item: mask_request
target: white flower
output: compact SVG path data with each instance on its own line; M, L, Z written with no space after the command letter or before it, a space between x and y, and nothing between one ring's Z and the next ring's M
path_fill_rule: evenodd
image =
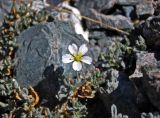
M68 49L71 54L66 54L62 56L62 62L65 63L69 63L73 62L72 66L75 71L80 71L82 68L82 62L86 63L87 64L91 64L92 62L92 58L88 56L85 56L86 52L87 54L88 49L86 45L86 44L81 45L79 49L78 48L76 44L71 44L73 45L69 45L68 48Z

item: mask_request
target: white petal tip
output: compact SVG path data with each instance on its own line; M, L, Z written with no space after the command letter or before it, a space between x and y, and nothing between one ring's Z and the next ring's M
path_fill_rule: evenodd
M62 56L62 62L65 63L69 63L73 61L72 57L73 59L72 55L68 54L66 54Z
M74 44L69 45L68 48L69 52L74 55L75 54L77 53L78 49L77 45L73 43Z
M82 69L82 65L81 62L75 62L77 61L73 62L73 65L72 66L75 71L80 71Z
M83 55L87 53L88 49L88 48L86 44L82 44L79 49L79 53L81 53Z
M83 62L90 65L92 62L92 58L88 56L84 56L82 59L82 63Z

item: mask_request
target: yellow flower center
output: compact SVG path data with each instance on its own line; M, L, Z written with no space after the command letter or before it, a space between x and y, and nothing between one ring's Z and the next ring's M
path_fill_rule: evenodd
M82 53L78 53L73 55L73 60L79 62L81 61L83 56Z

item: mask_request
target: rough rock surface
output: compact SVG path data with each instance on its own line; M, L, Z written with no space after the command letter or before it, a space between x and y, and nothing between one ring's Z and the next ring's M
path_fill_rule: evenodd
M4 0L0 0L0 27L2 25L3 19L6 14L7 13L11 10L12 2L11 0L6 0L8 1Z
M148 18L144 23L143 23L139 26L140 34L141 35L144 37L146 44L148 47L149 48L153 50L154 50L155 46L155 44L160 40L160 36L159 29L160 31L160 26L159 21L160 23L160 18L159 16L156 16Z
M92 16L90 14L90 10L93 9L97 10L99 12L105 10L110 9L115 5L116 1L117 0L97 0L99 1L95 0L78 0L80 1L76 2L75 6L80 10L82 15L88 16Z
M152 3L148 4L140 4L136 5L136 12L139 17L144 16L150 16L154 14L154 8Z
M160 85L159 77L160 73L159 75L160 70L157 68L158 62L155 57L155 55L154 53L142 52L137 54L137 59L135 72L130 77L133 82L135 85L138 91L137 96L137 104L140 110L147 112L151 111L155 111L155 110L159 109L159 96L160 94L158 90Z
M62 77L62 73L65 76L75 76L76 72L72 69L72 63L68 64L63 64L62 61L62 55L65 54L69 53L68 49L68 45L74 43L78 45L79 46L84 43L86 43L87 44L81 35L77 35L74 31L71 24L70 23L62 22L54 22L42 25L38 25L27 30L23 32L20 36L18 40L19 47L17 52L16 53L16 58L17 62L16 67L16 76L17 80L20 85L20 86L25 87L31 86L35 87L37 92L39 93L40 97L43 97L43 100L46 99L52 103L46 103L51 105L54 101L53 98L58 90L59 89L58 84L58 79ZM87 65L87 70L91 67ZM85 69L82 70L85 71Z
M144 70L143 73L144 76L142 80L143 86L146 93L149 99L155 108L156 107L159 111L160 109L160 102L159 98L160 94L160 69L154 68L153 69L149 70L151 69Z
M137 106L141 111L145 112L149 112L154 111L156 110L154 104L153 104L151 99L153 98L149 98L154 94L154 99L158 99L158 96L154 90L154 92L149 90L150 89L149 80L148 78L144 77L144 73L143 68L146 67L155 67L156 69L157 63L157 59L156 61L155 55L154 53L150 53L142 51L139 53L137 53L137 57L136 68L134 72L130 77L130 78L134 84L137 90L137 96L136 100Z
M80 0L76 2L75 6L81 11L82 15L88 16L91 17L92 15L90 14L90 10L95 9L93 10L97 10L97 12L107 14L105 15L114 14L119 14L124 15L123 13L124 11L120 8L123 7L131 7L128 10L132 7L134 7L130 10L134 10L132 12L133 15L134 11L138 17L145 16L150 16L154 14L155 9L154 5L159 4L155 1L151 0L145 1L147 0L97 0L99 1L95 0ZM87 6L87 10L86 8ZM136 17L135 15L134 17Z
M123 29L134 29L132 22L130 21L131 20L121 15L108 15L102 14L98 12L95 10L91 10L91 18L97 20L97 21L101 21L102 23L101 27L106 28L108 27L106 26L116 27L114 28ZM92 22L88 22L88 24L87 24L89 28L93 29L98 27L99 25L100 24L96 24Z
M89 30L89 42L86 42L82 36L76 34L73 27L73 24L64 22L60 22L54 17L54 22L45 24L40 24L36 26L32 27L21 33L18 39L19 48L16 50L15 61L16 62L15 69L16 78L20 86L23 87L33 86L40 98L40 105L53 109L55 105L60 104L56 97L55 97L60 89L61 85L60 81L62 81L64 76L72 76L74 79L77 74L72 70L72 63L68 64L62 64L62 55L68 53L68 44L75 43L79 46L84 43L88 44L89 50L87 54L94 59L93 63L100 71L104 78L104 82L100 86L95 98L86 100L88 113L87 118L106 118L110 117L111 107L115 103L118 112L129 116L129 118L140 118L141 112L160 112L160 69L156 66L160 66L160 61L158 62L160 59L160 17L158 16L160 13L160 5L154 4L160 2L159 0L71 0L71 7L76 7L80 12L84 16L82 22L84 30ZM130 34L129 36L121 34L106 27L109 26L123 30ZM54 15L63 16L59 18L65 18L64 15L60 15L59 11L54 11L53 7L47 8L48 12ZM53 5L57 5L61 0L46 0L46 3ZM89 70L93 66L83 65L82 71ZM1 14L3 14L4 9L0 9L0 21L2 19ZM11 0L1 0L0 3L5 2L11 2ZM72 20L70 16L66 15L68 19L67 22ZM153 67L152 69L148 68L145 71L146 65ZM143 37L145 41L141 43L141 39L138 37ZM34 2L40 3L41 0L34 0ZM131 53L130 49L135 49ZM133 35L133 41L132 39L130 35ZM132 75L131 75L134 71L136 72ZM7 4L5 5L10 9ZM69 9L69 11L73 11Z
M143 77L143 75L142 70L141 72L142 67L147 65L148 66L156 67L157 64L157 60L155 58L155 54L154 53L140 52L142 53L137 53L137 55L136 68L134 72L130 77L131 78L139 77Z
M104 93L100 95L100 100L101 98L107 110L110 111L110 108L112 104L115 104L117 106L118 112L123 113L121 114L126 114L130 117L128 118L138 118L140 115L140 113L136 105L136 90L133 83L131 82L125 73L121 73L121 71L118 75L117 81L119 82L118 87L117 89L116 89L111 93L110 94Z
M136 5L140 3L142 3L140 2L144 0L117 0L117 4L122 5Z
M135 14L133 14L134 10L134 7L132 6L123 6L123 11L124 9L125 15L126 17L131 19Z

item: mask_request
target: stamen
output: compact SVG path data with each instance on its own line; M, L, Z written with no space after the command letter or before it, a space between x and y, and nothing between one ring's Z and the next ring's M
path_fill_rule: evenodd
M72 56L75 58L72 60L79 62L82 60L83 55L80 53L78 53Z

